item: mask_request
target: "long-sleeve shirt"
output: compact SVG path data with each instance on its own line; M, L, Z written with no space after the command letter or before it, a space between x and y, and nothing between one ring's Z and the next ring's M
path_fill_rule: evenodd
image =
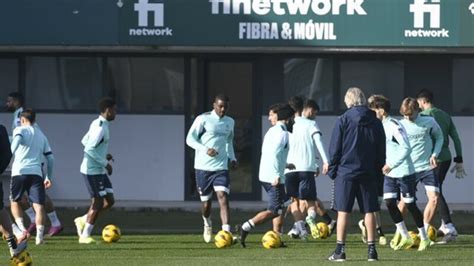
M214 110L200 115L196 118L188 132L186 139L186 144L195 150L194 169L209 171L228 170L228 160L236 161L236 159L233 145L234 129L234 120L227 116L219 117ZM208 149L214 148L217 152L216 156L212 157L207 154Z
M21 122L20 117L22 111L23 113L23 107L19 107L18 109L14 111L13 116L12 125L11 129L12 135L16 127L17 127L21 126Z
M382 177L382 169L385 163L386 150L384 130L381 121L377 119L375 113L365 106L356 106L351 108L338 118L332 134L329 149L329 160L330 162L328 175L331 179L340 178L350 180L371 178L376 179Z
M455 161L458 162L462 162L462 148L460 139L458 133L454 124L451 118L451 116L442 110L435 107L432 107L421 112L422 115L432 116L441 128L443 135L443 145L439 155L437 159L442 162L451 160L452 156L449 147L449 137L451 137L453 141L456 154Z
M81 142L84 147L84 154L80 169L80 172L87 175L94 175L105 174L106 172L107 161L106 158L108 151L108 146L110 137L109 126L109 122L104 117L100 116L93 121L90 125L88 132L82 138Z
M386 163L392 170L386 175L393 178L401 178L415 173L415 169L412 161L410 156L411 148L409 143L408 136L406 131L399 121L389 116L382 121L385 133L386 139Z
M289 148L288 132L285 124L281 122L278 122L268 130L264 137L262 146L260 163L259 170L259 180L268 183L273 183L279 177L281 184L285 183L284 170L285 170Z
M290 148L287 161L295 166L295 169L289 170L289 172L294 171L305 171L314 172L318 169L316 149L318 150L324 163L328 162L327 156L322 143L322 134L318 126L315 121L302 117L296 117L293 127L293 132L289 134Z
M414 122L403 118L400 122L406 130L412 151L411 151L410 155L414 165L416 173L429 170L431 169L430 162L430 157L433 156L437 157L441 150L443 143L443 135L439 126L432 117L418 115Z
M14 129L13 134L13 139L11 145L11 149L14 159L12 166L12 176L23 175L34 175L43 176L42 169L42 161L43 157L46 157L48 165L46 179L52 179L53 175L53 168L54 160L48 140L38 127L30 126L21 126Z

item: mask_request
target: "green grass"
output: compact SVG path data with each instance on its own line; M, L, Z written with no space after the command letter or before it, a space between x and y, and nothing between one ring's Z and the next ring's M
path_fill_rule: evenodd
M100 217L93 232L97 241L101 238L97 235L105 225L111 223L117 224L122 230L122 238L119 242L111 244L100 242L95 245L78 245L73 218L86 212L82 209L58 209L58 214L65 228L61 235L46 240L46 244L38 247L34 245L34 238L30 243L29 250L32 255L34 265L78 265L82 266L105 265L239 265L310 265L329 264L325 258L335 249L335 235L326 240L311 240L306 243L283 236L288 248L271 250L264 249L259 242L264 232L270 228L270 223L258 226L248 239L248 248L244 249L237 245L227 249L216 249L213 243L209 244L204 243L200 234L202 229L202 218L198 212L185 212L178 210L163 211L143 208L137 211L128 211L116 208ZM423 253L412 250L396 252L387 247L378 247L380 263L386 265L474 265L474 214L469 212L454 212L452 216L461 235L456 242L445 245L437 245ZM361 215L355 212L351 217L350 225L348 229L350 233L346 247L348 260L346 264L366 265L367 247L359 239L357 222ZM256 212L248 212L232 209L231 214L231 225L237 224L253 216ZM382 221L384 228L390 239L394 229L387 212L382 212ZM6 265L8 260L7 248L5 243L3 252L0 251L0 265ZM214 209L213 216L215 232L220 225L218 218L218 211ZM287 217L284 227L287 231L292 223L291 218ZM408 223L410 231L415 229L410 217Z
M49 239L45 245L39 247L32 245L29 249L32 255L34 265L79 265L83 266L102 265L215 265L313 265L330 263L325 260L335 246L335 237L325 240L312 240L305 242L284 238L288 248L269 250L264 249L260 243L261 233L249 235L248 246L245 250L238 245L225 249L216 249L213 243L207 244L203 242L201 236L196 234L138 235L123 235L119 242L111 244L101 242L93 245L79 245L75 236L61 236ZM380 263L386 265L471 265L474 260L474 236L462 235L457 241L446 245L437 245L424 252L417 252L416 250L394 251L387 247L378 247ZM358 235L349 235L347 245L348 264L362 265L367 263L366 258L367 247L360 240ZM8 257L4 254L0 259L2 261L7 261Z

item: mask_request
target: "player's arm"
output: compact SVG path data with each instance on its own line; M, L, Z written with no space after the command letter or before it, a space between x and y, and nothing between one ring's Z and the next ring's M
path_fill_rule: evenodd
M327 174L329 166L327 155L322 141L322 135L320 131L315 131L312 135L313 142L314 142L318 150L320 155L323 162L323 165L322 174L325 175Z
M460 139L456 128L451 118L450 119L450 123L448 135L450 136L453 141L455 149L456 155L454 159L455 164L450 171L451 173L456 172L455 174L456 178L464 178L467 174L465 170L463 165L462 148Z
M45 177L45 181L49 181L49 184L51 184L51 180L53 179L54 159L54 157L48 141L46 138L45 143L43 149L43 155L45 156L47 164L47 174Z
M329 147L329 168L328 175L331 179L335 179L337 174L337 169L341 159L342 155L342 137L343 131L341 122L341 118L337 118L336 124L333 130Z
M377 176L383 176L382 169L384 166L386 162L386 139L385 132L383 127L382 122L381 122L377 120L376 125L376 137L375 142L377 155L376 153L376 170Z
M397 167L402 164L405 159L409 156L410 152L410 147L408 137L406 132L401 126L397 126L392 128L392 135L395 140L398 144L398 148L399 148L395 154L390 154L391 158L393 158L390 163L387 161L387 165L392 169L396 168Z
M186 139L186 144L197 151L202 151L206 152L208 149L201 141L201 134L204 133L204 122L201 116L198 116L193 123L191 127L188 132Z
M436 168L437 164L436 159L441 151L443 144L444 140L443 138L443 134L439 125L433 118L432 121L432 125L430 133L431 136L434 141L434 146L430 160L431 166Z
M11 153L14 154L18 148L23 142L23 138L21 130L21 128L16 128L13 132L11 147Z
M0 173L3 173L8 166L12 156L8 134L5 127L2 125L0 125Z
M84 152L95 161L99 164L103 166L104 168L107 166L107 162L106 158L98 153L96 147L103 141L104 135L104 128L100 126L96 126L98 127L93 127L89 130L88 135L88 136L83 138L82 140L85 147Z
M288 145L288 132L282 130L275 140L274 152L271 154L274 154L276 158L281 151ZM280 169L284 169L286 166L286 159L288 158L284 158L284 160L280 161L279 159L275 160L273 166L273 170L272 168L275 178L275 179L271 185L275 186L281 183Z
M232 166L235 167L237 162L233 145L234 132L234 128L232 125L232 129L227 139L226 145L226 149L228 157L231 162Z

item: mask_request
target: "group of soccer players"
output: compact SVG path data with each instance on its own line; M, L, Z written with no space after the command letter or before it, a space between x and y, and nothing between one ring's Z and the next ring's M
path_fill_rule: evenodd
M417 98L405 98L399 110L404 119L398 120L390 116L391 101L382 95L372 95L368 100L369 115L379 119L385 135L384 155L379 158L385 164L379 169L370 169L376 174L379 188L368 192L382 195L396 228L396 234L389 245L395 250L405 249L414 245L403 218L407 210L413 215L421 240L418 250L422 251L432 245L426 233L438 205L442 216L441 230L445 235L444 242L453 241L457 235L441 187L450 165L449 136L454 140L456 153L454 170L460 179L466 175L462 163L461 144L455 127L449 115L433 106L433 94L428 91L421 91ZM286 208L292 215L295 222L289 234L304 240L310 235L316 238L319 233L316 223L316 216L320 215L329 228L331 233L338 228L338 245L330 260L345 260L344 238L339 240L339 227L345 231L346 221L340 226L330 217L317 196L315 178L334 169L326 152L322 140L322 134L315 120L319 108L315 100L292 97L288 103L276 103L269 108L269 119L271 126L264 137L259 170L259 179L268 196L268 208L240 224L239 239L242 246L246 247L245 238L255 226L271 219L274 232L281 233ZM52 236L61 232L62 228L51 201L44 190L52 186L54 159L48 140L36 122L36 113L31 109L25 109L23 96L15 91L8 96L7 109L14 112L11 140L2 125L0 129L2 150L0 172L4 172L13 154L10 195L14 224L10 219L2 204L0 213L3 233L8 243L13 259L25 250L27 238L36 230L36 245L44 244L45 219L46 213L52 223L48 234ZM226 115L229 107L229 98L224 95L216 95L212 111L199 115L190 128L185 142L196 151L195 164L197 188L202 202L202 215L204 224L203 237L205 242L211 242L212 236L211 205L213 193L216 192L220 208L222 230L230 232L229 207L230 180L228 166L237 167L237 159L233 149L234 120ZM96 241L90 236L99 215L114 204L112 185L108 176L112 174L112 155L108 154L109 124L116 117L116 102L109 98L104 98L99 103L100 116L91 123L81 142L84 147L84 156L80 169L91 197L91 204L87 213L74 219L80 244L90 244ZM416 186L417 182L423 182L429 200L423 215L416 205ZM370 255L370 245L374 245L372 222L367 228L362 224L363 232L368 234L369 260L378 260L377 255ZM24 227L23 216L25 211L32 220L28 229ZM365 96L359 89L359 105L366 106ZM344 209L352 209L353 199L345 199ZM370 208L365 207L360 210L378 211L380 207ZM318 153L322 160L321 168L317 163ZM358 199L360 205L368 204ZM383 237L382 231L378 227L379 235ZM3 192L0 187L0 197ZM341 202L335 208L341 207Z
M46 190L52 186L54 162L54 158L48 140L37 124L35 111L24 107L24 99L22 94L18 92L13 92L8 95L6 106L8 110L13 112L12 132L10 138L5 127L1 124L0 131L1 156L0 167L0 173L4 172L13 157L13 161L11 169L10 192L11 212L14 218L13 224L8 213L4 208L3 201L0 202L2 232L9 246L13 264L18 263L28 263L30 259L26 251L27 241L36 230L35 245L44 244L45 221L46 213L51 224L47 235L53 236L58 234L64 229L55 211L51 200L46 194ZM90 208L86 214L74 220L78 231L79 243L87 245L96 241L90 236L99 214L114 205L113 189L108 176L112 174L112 167L110 163L114 159L108 152L109 132L108 123L115 119L116 111L115 101L109 98L104 98L99 103L100 116L91 123L91 125L81 141L84 147L84 155L80 170L83 175L92 200ZM30 222L28 229L24 227L23 212L29 216ZM0 182L0 198L3 199L3 189Z
M349 187L347 193L337 192L335 209L339 211L338 222L344 216L341 227L330 217L317 197L315 178L319 175L330 175L337 180L337 166L330 162L323 145L321 132L315 120L319 107L313 99L304 100L300 97L292 97L288 103L278 103L270 106L268 115L271 126L263 140L259 170L259 179L263 188L268 193L268 208L242 223L239 228L239 239L242 246L246 247L246 237L255 226L271 219L273 232L281 234L286 204L290 202L288 208L295 222L288 235L306 240L309 234L316 238L319 232L316 226L316 217L318 213L332 232L338 228L338 245L335 251L328 259L332 261L345 261L344 249L346 218L351 211L354 200L347 197L357 198L362 212L372 215L380 210L380 203L384 200L397 230L389 246L395 250L409 249L414 243L403 220L407 210L413 215L421 241L417 250L424 251L434 243L426 235L438 205L442 219L440 230L444 235L442 244L456 239L457 232L452 222L441 188L450 165L449 136L453 139L456 152L455 165L452 170L459 179L466 175L462 162L461 142L450 116L433 105L433 93L424 89L414 98L405 98L400 107L401 121L390 116L391 101L383 95L372 95L367 101L361 89L351 87L346 95L356 91L359 98L355 104L348 105L348 109L360 107L367 108L366 114L378 123L380 151L377 167L368 170L367 175L374 175L375 186ZM224 95L216 95L212 111L201 114L196 118L187 135L186 143L196 151L195 161L196 181L203 206L202 213L204 224L203 239L210 243L212 234L212 222L210 216L211 195L216 191L221 209L222 230L230 232L228 198L230 190L228 166L229 160L235 168L238 164L233 150L234 120L226 115L230 100ZM366 226L362 220L359 224L364 234L363 238L369 245L369 261L379 260L375 250L374 233L376 228L380 238L378 243L386 245L379 219L369 220L370 226ZM420 182L424 184L428 201L423 215L416 205L416 185ZM373 196L369 201L364 194L375 194L376 207L371 207ZM340 137L339 129L334 128L332 143L335 136ZM321 168L317 163L317 150L322 160Z

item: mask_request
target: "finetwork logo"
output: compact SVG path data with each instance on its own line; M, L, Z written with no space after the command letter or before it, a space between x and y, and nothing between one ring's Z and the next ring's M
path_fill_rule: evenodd
M139 28L133 28L129 29L129 36L172 36L173 34L172 30L168 27L164 27L164 3L150 3L149 0L138 0L138 3L134 3L134 11L138 12L138 24ZM153 21L153 23L150 27L149 23L149 16L150 14Z
M409 10L413 15L414 19L413 25L414 29L409 30L405 30L405 37L430 37L449 38L449 30L443 29L445 28L440 29L440 19L441 15L440 0L416 0L409 6ZM429 29L425 29L425 15L428 15L429 19Z

